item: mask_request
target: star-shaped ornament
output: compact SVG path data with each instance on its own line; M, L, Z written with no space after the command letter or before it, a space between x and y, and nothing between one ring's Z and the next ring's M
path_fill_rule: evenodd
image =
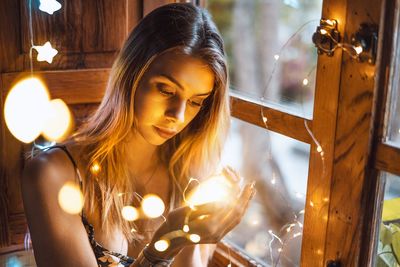
M46 61L50 64L51 62L52 64L53 58L58 52L56 49L52 48L50 42L46 42L43 46L33 46L34 49L38 52L37 59L39 61Z
M60 9L61 8L61 4L55 0L40 0L40 4L39 8L40 10L45 12L51 15L56 11Z

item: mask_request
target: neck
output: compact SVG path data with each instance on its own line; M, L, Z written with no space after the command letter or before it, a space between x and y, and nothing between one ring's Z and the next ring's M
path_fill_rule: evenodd
M159 162L158 158L157 151L158 146L150 144L138 133L134 132L127 139L125 145L126 162L129 169L129 172L136 176L140 176L145 173L151 171Z

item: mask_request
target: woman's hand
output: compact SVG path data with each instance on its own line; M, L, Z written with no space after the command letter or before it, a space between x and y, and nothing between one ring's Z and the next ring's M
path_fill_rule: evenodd
M151 242L147 248L148 252L159 258L170 259L176 256L184 247L198 243L207 244L214 244L218 242L240 222L248 206L250 199L254 196L255 192L254 183L251 183L244 186L241 190L239 196L235 200L228 203L216 202L209 203L197 206L193 209L187 206L175 209L168 214L165 221L155 233ZM234 184L238 184L240 178L234 171L225 169L224 174ZM155 247L156 242L161 240L165 240L170 243L168 247L165 251L159 252ZM197 242L190 240L190 235L198 235L201 239Z

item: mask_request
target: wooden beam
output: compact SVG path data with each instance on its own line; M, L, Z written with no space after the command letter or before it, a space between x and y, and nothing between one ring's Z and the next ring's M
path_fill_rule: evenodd
M301 117L284 112L272 107L268 107L240 97L238 94L231 94L231 115L234 117L253 124L298 140L310 144L312 140L304 125L305 121L309 127L312 128L312 121ZM264 123L261 113L262 112L267 119L266 123Z
M35 76L40 78L47 86L52 99L60 98L68 104L99 103L104 95L105 89L107 84L109 73L109 69L91 69L89 70L78 70L56 71L49 71L35 72ZM3 87L3 93L8 92L13 85L18 81L23 78L29 77L30 73L2 73Z
M375 168L379 169L379 170L392 173L396 175L400 176L400 149L386 144L379 144L377 148L376 155L375 164Z
M333 56L330 57L325 54L318 56L313 116L313 134L321 146L324 153L323 158L317 150L317 145L312 142L310 150L309 172L307 186L307 193L305 205L304 226L301 253L301 266L308 266L319 267L326 266L325 259L325 249L328 237L327 234L329 210L329 204L331 193L332 177L334 158L335 143L334 142L338 116L337 111L339 103L339 96L340 80L343 51L339 49L334 52ZM347 4L349 0L324 0L322 10L322 18L338 20L338 29L343 35L345 28L344 26Z
M338 260L342 266L360 266L360 256L362 252L362 232L365 214L369 212L363 201L365 186L370 178L367 169L369 162L368 156L370 151L371 135L373 100L375 84L375 71L376 65L372 65L366 62L362 63L352 58L347 53L343 53L341 65L338 69L340 73L339 102L337 112L337 119L334 137L334 146L332 166L331 187L329 199L329 213L327 219L328 225L326 233L326 239L324 265L331 260ZM350 43L352 35L358 31L361 23L368 22L379 23L381 12L381 0L375 0L367 1L361 0L346 1L346 10L339 22L344 23L344 28L341 32L343 37L342 42Z
M212 259L208 266L213 267L226 267L229 263L233 267L241 267L245 266L250 267L263 266L254 259L251 259L247 254L242 252L232 244L225 241L220 241L217 246Z

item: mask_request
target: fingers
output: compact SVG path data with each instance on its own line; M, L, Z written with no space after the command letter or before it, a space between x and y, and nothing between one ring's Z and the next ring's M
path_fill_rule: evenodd
M234 204L218 210L218 212L213 211L213 215L204 219L201 221L200 217L190 223L190 227L191 231L198 232L202 238L203 242L209 242L213 243L217 242L221 239L238 224L239 224L248 207L249 203L251 199L254 195L254 184L247 184Z
M247 209L251 199L254 197L255 191L254 187L254 183L250 183L252 184L247 184L243 190L242 191L240 196L233 207L229 212L224 218L220 220L221 229L219 238L221 239L237 225L239 224Z
M236 209L232 211L232 213L227 216L226 219L226 223L227 227L224 229L223 234L221 238L224 236L234 228L240 223L244 215L247 210L250 203L250 200L254 197L255 193L254 189L250 189L251 193L247 192L246 194L251 194L246 196L246 202L241 204L242 205L236 205L237 207Z
M222 171L223 175L228 179L230 183L235 184L236 184L240 183L242 179L237 171L235 171L232 167L228 166L226 166Z

